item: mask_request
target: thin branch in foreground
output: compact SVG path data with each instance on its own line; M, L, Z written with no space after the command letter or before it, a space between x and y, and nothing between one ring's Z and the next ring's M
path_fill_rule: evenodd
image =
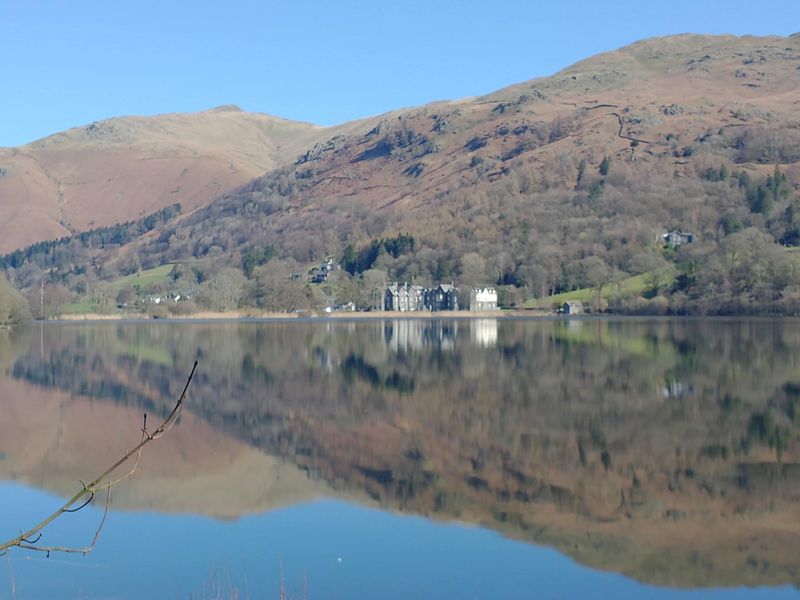
M168 432L176 423L180 415L190 383L198 365L195 361L183 390L171 412L161 424L151 433L147 431L145 414L141 441L88 484L81 482L82 488L61 507L34 527L5 542L0 543L0 557L14 547L35 551L46 552L48 556L52 552L81 553L85 555L94 548L107 516L110 502L110 491L113 486L133 475L138 465L144 446ZM35 545L41 538L43 529L63 514L77 511L89 504L97 492L107 490L105 509L99 526L91 543L83 548L73 548L61 546L41 546ZM132 468L125 474L115 479L107 481L115 471L134 456L136 457Z
M24 543L18 544L18 547L29 550L44 552L49 556L51 552L78 553L85 555L93 550L99 538L108 514L111 494L110 486L106 491L106 500L103 515L93 538L89 544L80 548L60 546L36 546ZM41 532L38 540L41 536Z
M72 509L65 509L64 512L67 513L72 513L77 512L83 508L90 503L93 499L95 494L92 491L89 498L82 504L76 508ZM39 535L35 541L31 541L26 539L22 540L31 543L35 543L41 537L42 533L40 530Z

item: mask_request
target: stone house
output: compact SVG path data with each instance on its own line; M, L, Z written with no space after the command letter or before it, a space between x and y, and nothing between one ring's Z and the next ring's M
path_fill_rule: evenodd
M434 288L424 288L420 286L405 284L401 285L396 282L387 288L384 297L384 309L388 311L410 312L419 311L458 311L457 291L452 284L441 284Z
M321 261L319 265L311 270L309 274L311 283L323 283L327 281L328 277L334 270L335 266L332 258L329 257Z
M455 311L459 310L458 303L457 292L455 288L452 284L441 284L434 288L424 289L424 306L426 310L435 311Z
M675 230L667 232L661 235L662 243L676 247L685 244L693 243L694 239L694 234L689 232Z
M421 311L425 309L424 300L424 290L421 286L409 285L405 282L402 286L395 282L386 289L384 300L384 310L388 311L409 312Z

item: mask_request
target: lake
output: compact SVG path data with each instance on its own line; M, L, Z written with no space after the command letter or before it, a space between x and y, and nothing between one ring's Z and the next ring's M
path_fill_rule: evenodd
M136 473L113 489L110 512L92 554L44 554L15 549L0 559L0 598L280 598L282 585L288 598L349 598L796 597L800 574L800 320L584 319L566 320L332 320L210 323L188 322L38 324L0 336L0 530L4 541L35 524L140 440L143 413L151 424L166 416L180 394L194 360L200 361L180 422L169 433L146 447ZM89 543L102 517L104 500L99 497L83 511L60 516L38 544L81 546Z

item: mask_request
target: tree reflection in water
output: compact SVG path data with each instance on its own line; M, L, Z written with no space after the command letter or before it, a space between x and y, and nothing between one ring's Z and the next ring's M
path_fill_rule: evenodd
M656 583L683 586L774 584L800 581L800 460L800 323L792 321L606 320L564 321L410 319L361 322L52 325L7 363L8 377L33 389L47 388L114 406L165 413L181 382L180 367L197 357L204 363L190 402L193 416L220 434L274 458L327 494L356 499L392 510L483 524L515 538L551 545L586 564Z

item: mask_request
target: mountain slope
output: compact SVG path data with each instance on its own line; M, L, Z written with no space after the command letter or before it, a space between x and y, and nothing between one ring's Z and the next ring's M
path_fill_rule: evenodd
M743 307L772 307L791 312L800 299L797 258L781 247L800 244L800 37L747 37L682 35L645 41L585 60L552 76L515 85L483 97L430 104L326 131L293 162L286 162L165 227L120 250L96 250L95 261L121 273L174 261L201 262L204 281L226 267L238 269L268 246L289 274L328 255L352 257L346 268L355 275L374 267L391 279L502 286L506 304L580 288L601 287L624 278L665 269L672 263L682 270L681 286L659 300L658 310L682 311L689 305L735 313ZM261 306L268 292L257 269L244 273L256 283L235 293L234 303ZM659 236L674 229L692 232L696 243L677 252L665 251ZM84 259L66 253L58 262L58 280L76 289L67 269ZM412 243L389 250L381 240L408 233ZM28 286L40 275L33 269L18 285ZM631 306L627 298L619 298L619 307ZM42 270L55 265L39 261Z
M302 262L341 252L348 243L363 247L376 238L408 231L419 241L412 257L384 257L380 265L396 277L426 280L464 275L463 255L479 254L479 280L513 283L536 295L593 284L588 258L599 259L602 273L638 275L664 263L657 236L672 228L691 230L701 242L722 243L724 222L761 231L777 240L797 229L794 209L800 172L800 38L677 36L643 42L584 61L553 76L507 88L486 97L423 107L386 115L372 130L360 135L341 136L313 147L292 165L278 169L225 196L165 233L153 248L149 262L162 255L174 260L240 252L253 244L273 244L285 255ZM769 188L769 207L752 199ZM779 182L768 182L779 163Z
M329 138L337 130L242 111L236 107L226 106L195 114L170 114L151 117L121 117L96 122L45 138L18 148L0 149L0 252L6 252L35 242L133 219L179 202L185 210L193 209L263 173L292 160L303 150L317 140Z

